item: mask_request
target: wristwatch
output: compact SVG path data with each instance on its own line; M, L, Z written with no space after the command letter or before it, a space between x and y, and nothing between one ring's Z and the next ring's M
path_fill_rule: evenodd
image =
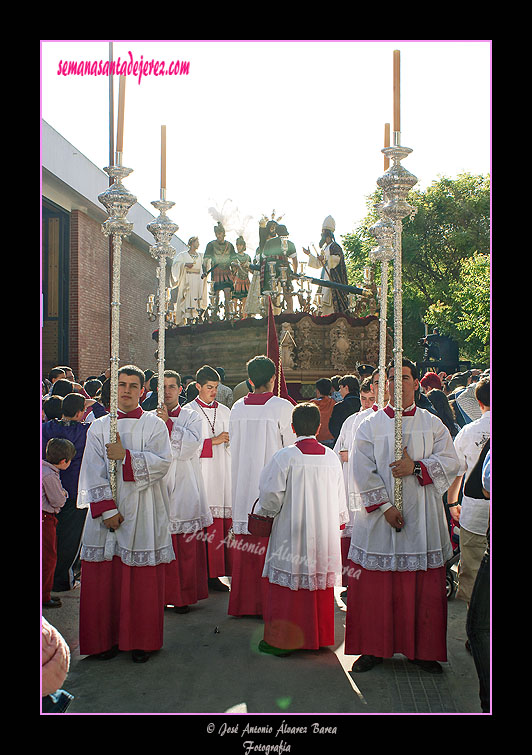
M423 474L421 465L419 461L414 461L414 466L413 475L419 478L422 478Z

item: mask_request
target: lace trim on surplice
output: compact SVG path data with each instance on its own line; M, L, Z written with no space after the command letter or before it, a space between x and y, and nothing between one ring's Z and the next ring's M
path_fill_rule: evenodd
M438 568L444 566L446 562L442 550L438 550L427 553L413 554L374 554L368 553L351 542L348 559L368 570L381 571L425 571L429 568Z
M282 570L273 567L268 570L267 578L270 582L277 585L290 588L292 590L304 589L311 590L325 589L336 586L341 585L341 576L335 573L319 574L292 574Z
M126 566L155 566L165 563L169 563L175 559L175 554L172 545L163 547L156 550L148 550L132 551L122 547L115 541L114 546L111 550L105 546L92 546L84 545L82 546L80 558L85 561L92 562L100 562L111 559L117 555Z

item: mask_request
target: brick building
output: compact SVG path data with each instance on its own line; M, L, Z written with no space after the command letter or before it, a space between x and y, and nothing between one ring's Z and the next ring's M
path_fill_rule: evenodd
M47 123L42 120L42 236L41 259L42 303L42 373L44 377L58 363L71 366L77 379L84 380L90 375L100 374L110 365L110 242L100 228L107 217L105 209L98 200L98 195L107 188L109 181L107 174L91 162ZM129 211L127 220L134 223L133 232L123 241L121 258L120 327L120 364L135 363L143 369L156 369L156 344L151 337L156 323L149 323L146 314L147 295L156 293L158 284L156 273L158 262L150 255L149 247L156 241L145 227L156 217L137 203ZM187 246L175 235L171 243L179 252Z

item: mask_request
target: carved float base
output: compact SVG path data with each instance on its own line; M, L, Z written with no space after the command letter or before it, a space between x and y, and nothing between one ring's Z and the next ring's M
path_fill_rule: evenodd
M358 363L368 364L377 367L379 350L379 319L375 316L357 318L342 314L315 317L305 313L279 315L275 318L285 377L290 393L295 399L310 398L315 395L314 384L319 378L353 373ZM258 354L265 354L267 346L267 318L249 318L232 323L223 321L214 323L183 327L167 330L165 341L166 369L176 369L181 375L193 374L204 364L225 368L225 384L233 387L246 378L246 362ZM393 339L389 333L387 347L388 358L392 359ZM152 337L157 341L157 330Z

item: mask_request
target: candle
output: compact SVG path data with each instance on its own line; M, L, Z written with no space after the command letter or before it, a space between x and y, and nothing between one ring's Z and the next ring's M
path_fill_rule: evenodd
M120 76L119 81L119 100L118 111L117 134L117 138L116 151L122 153L123 151L123 141L124 119L125 91L125 76Z
M166 126L162 124L161 129L161 189L166 189Z
M384 132L384 147L386 148L390 146L390 124L386 122ZM387 170L389 167L389 159L386 155L384 158L384 170Z
M393 53L393 128L395 132L400 132L401 128L400 127L400 50L394 50Z

